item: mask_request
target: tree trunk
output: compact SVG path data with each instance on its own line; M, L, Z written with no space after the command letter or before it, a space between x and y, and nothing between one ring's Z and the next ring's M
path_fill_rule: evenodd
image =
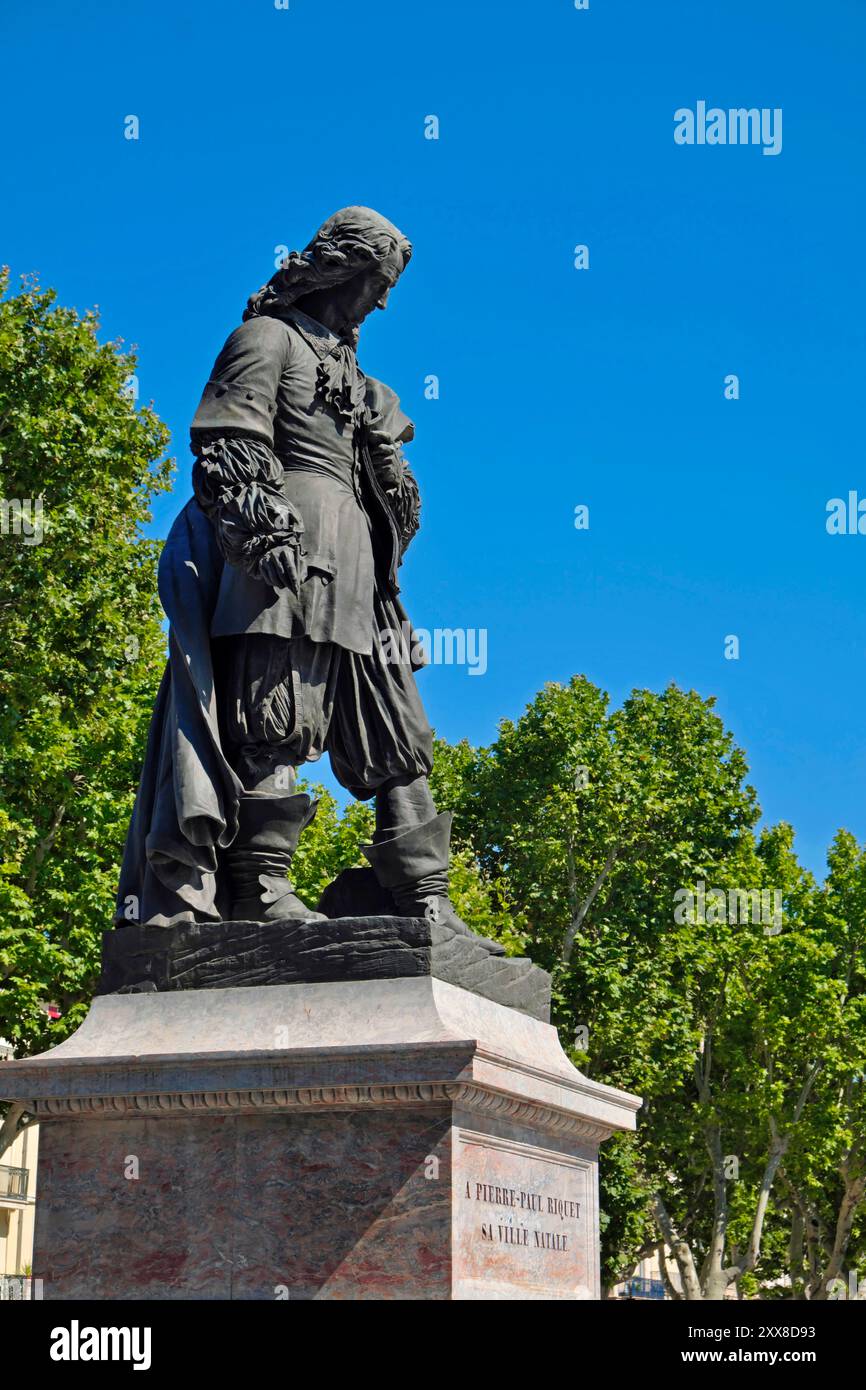
M664 1242L670 1249L679 1271L683 1290L681 1297L687 1301L703 1301L704 1296L692 1253L687 1241L680 1235L666 1208L661 1195L657 1193L652 1204L655 1218Z
M0 1158L13 1143L19 1132L26 1114L25 1108L22 1104L15 1102L10 1104L8 1111L0 1123Z
M866 1191L866 1175L859 1175L854 1178L847 1178L837 1218L832 1251L818 1279L810 1292L812 1301L827 1301L831 1290L843 1273L843 1265L857 1211Z

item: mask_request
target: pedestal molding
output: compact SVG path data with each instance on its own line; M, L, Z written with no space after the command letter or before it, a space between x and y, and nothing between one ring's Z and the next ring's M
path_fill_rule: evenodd
M550 1106L541 1105L470 1083L432 1083L356 1086L332 1086L214 1091L145 1091L109 1096L93 1095L39 1098L28 1105L41 1123L60 1118L123 1118L131 1114L163 1116L205 1111L214 1114L249 1113L265 1110L330 1110L375 1106L386 1107L451 1106L599 1144L613 1132L613 1128Z

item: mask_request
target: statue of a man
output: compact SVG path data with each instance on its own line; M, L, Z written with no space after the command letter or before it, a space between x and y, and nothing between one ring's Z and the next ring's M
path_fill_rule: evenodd
M460 932L468 932L447 897L451 813L437 814L428 784L433 739L415 684L415 646L399 596L397 569L418 526L419 492L400 448L414 433L392 390L362 373L355 355L359 326L374 308L383 309L411 255L411 245L396 227L371 209L351 206L329 217L303 252L290 254L276 274L249 302L242 321L219 354L191 427L194 496L173 527L160 562L160 595L170 621L169 663L156 706L121 878L118 919L166 926L178 921L318 919L293 891L288 874L301 832L315 814L315 802L295 789L295 769L327 752L337 780L359 800L375 797L376 831L364 854L402 916L429 915Z

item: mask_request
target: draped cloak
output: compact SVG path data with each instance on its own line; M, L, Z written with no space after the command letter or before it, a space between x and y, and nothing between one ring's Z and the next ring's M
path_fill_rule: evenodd
M154 708L141 779L126 843L115 919L168 927L181 920L222 920L228 909L217 872L219 850L230 844L237 833L237 814L242 785L223 754L217 720L210 631L224 563L216 544L213 527L193 499L182 510L171 529L159 562L159 596L169 621L169 656Z

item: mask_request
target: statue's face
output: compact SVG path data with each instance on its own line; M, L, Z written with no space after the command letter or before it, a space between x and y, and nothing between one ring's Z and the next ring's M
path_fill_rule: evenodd
M357 328L374 309L386 309L389 296L402 271L403 259L401 251L393 251L385 260L341 285L335 287L330 291L329 298L335 321L339 321L347 329Z

